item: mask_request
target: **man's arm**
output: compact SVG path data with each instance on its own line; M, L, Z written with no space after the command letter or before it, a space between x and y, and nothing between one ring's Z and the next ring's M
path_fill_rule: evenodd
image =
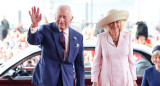
M31 23L32 21L31 26L29 29L27 39L28 42L33 45L37 45L41 44L42 40L43 40L42 31L37 32L38 24L41 20L42 18L41 14L39 12L39 8L34 7L36 6L32 7L32 9L33 10L29 11L30 18L31 16Z
M42 43L43 39L43 28L42 30L43 26L43 24L36 32L32 32L30 27L28 33L27 37L27 41L29 44L36 45L40 45ZM35 28L34 27L34 29L35 29Z
M82 38L80 46L80 49L78 54L74 62L75 74L75 86L85 86L85 79L84 68L84 64L83 51L83 38Z

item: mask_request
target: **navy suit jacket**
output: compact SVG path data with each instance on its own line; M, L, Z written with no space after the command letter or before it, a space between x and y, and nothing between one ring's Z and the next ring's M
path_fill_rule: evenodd
M83 49L83 38L82 34L81 34L70 27L69 28L69 51L67 59L64 61L62 61L62 48L59 41L60 33L56 23L51 23L49 24L43 25L39 28L37 32L33 34L32 34L29 29L27 39L28 43L32 44L33 45L41 45L42 53L41 52L41 57L36 66L34 70L32 81L33 84L40 86L56 86L57 82L58 82L60 71L61 69L62 74L62 78L63 86L73 86L74 78L73 68L74 66L75 76L75 86L85 86L84 73L84 68Z

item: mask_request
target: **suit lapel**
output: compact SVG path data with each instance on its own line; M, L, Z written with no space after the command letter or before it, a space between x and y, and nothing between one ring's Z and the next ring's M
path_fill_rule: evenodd
M107 40L110 44L114 46L113 40L110 34L109 33L108 31L107 33Z
M119 38L117 48L120 44L121 46L121 42L122 44L124 40L125 42L125 36L123 32L120 32L120 37ZM112 45L114 46L114 44L111 36L108 32L107 34L107 39L106 44L107 42L107 41Z
M124 44L121 43L124 43L125 39L125 36L123 32L121 30L119 40L117 47Z
M73 30L70 28L69 29L69 51L68 55L68 60L70 60L70 58L69 57L72 56L73 52L74 53L76 46L76 42L77 38L74 34Z
M58 27L57 28L56 24L53 24L52 26L52 30L54 30L52 36L53 34L53 36L55 40L56 47L58 51L60 57L62 60L62 55L63 55L62 51L62 47L59 40L60 34Z

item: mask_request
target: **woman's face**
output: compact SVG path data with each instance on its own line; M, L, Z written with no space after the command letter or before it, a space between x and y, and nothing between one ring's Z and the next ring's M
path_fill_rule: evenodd
M116 21L115 21L108 24L109 27L111 31L116 31L120 30L120 20Z
M157 54L153 57L153 61L157 67L160 67L160 54Z

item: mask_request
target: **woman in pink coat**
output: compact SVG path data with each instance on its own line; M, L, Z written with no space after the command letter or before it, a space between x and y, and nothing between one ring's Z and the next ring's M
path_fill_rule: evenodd
M105 32L98 35L97 36L97 42L96 46L95 55L92 68L91 71L92 76L91 77L91 81L93 82L93 86L137 86L136 82L135 80L137 79L136 74L136 69L134 65L133 52L132 44L131 39L131 35L129 32L123 31L124 26L126 21L127 20L129 15L128 11L112 9L108 12L107 16L103 18L99 23L98 21L98 27L101 28L105 28L106 31Z

